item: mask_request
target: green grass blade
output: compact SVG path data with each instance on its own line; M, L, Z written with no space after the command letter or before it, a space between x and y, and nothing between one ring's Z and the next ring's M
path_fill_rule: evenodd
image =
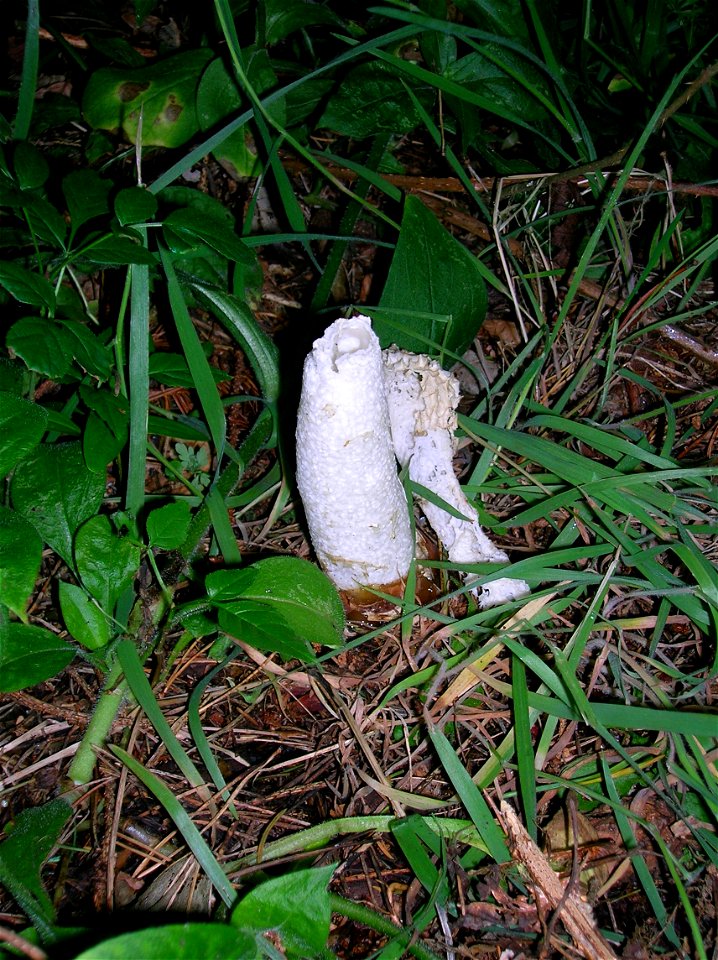
M237 900L237 894L212 852L188 814L168 787L156 776L144 767L129 754L118 746L110 746L112 751L158 800L172 820L190 849L216 889L226 906L231 908Z
M615 703L591 702L590 709L593 718L588 722L597 728L610 728L620 730L640 730L694 735L700 738L715 737L716 723L716 714L694 712L683 710L666 710ZM528 696L530 706L537 709L541 712L561 719L584 720L580 709L566 705L556 698L529 691Z
M430 727L429 732L430 739L453 786L465 807L491 857L499 864L510 861L510 854L502 832L493 816L485 799L458 757L445 735L437 727Z
M13 133L15 140L24 140L28 137L33 113L37 83L39 58L40 13L39 0L27 0L27 12L22 71L21 83L18 98L18 104Z
M625 814L613 779L610 774L605 759L601 756L601 764L604 774L604 786L612 802L612 808L623 843L627 851L632 854L631 862L633 867L666 938L675 946L679 946L680 942L662 899L644 859L639 850L638 844L631 825Z
M131 640L123 640L117 646L117 656L128 684L133 694L157 732L168 752L190 784L195 787L204 787L206 782L179 742L164 716L155 698L137 653L136 647Z
M211 367L204 352L197 332L188 312L186 301L176 275L170 253L161 245L159 251L166 278L170 304L177 331L199 401L207 422L214 446L218 465L223 455L226 435L226 422L223 404L213 377Z
M187 710L189 729L203 763L210 775L215 787L225 801L229 801L230 797L225 780L218 765L203 727L199 711L202 697L209 684L242 652L241 648L235 645L228 655L199 681L195 687L189 699ZM228 809L235 819L238 815L235 805L230 802Z
M279 356L275 344L257 323L248 306L233 295L214 287L203 284L195 283L193 288L206 309L210 310L235 338L240 343L257 378L263 398L270 404L276 403L280 391Z
M533 749L525 667L522 661L517 655L513 653L511 673L515 746L517 760L519 792L525 824L532 839L536 842L538 834L536 810L537 795L535 762Z
M150 305L149 268L145 265L131 265L130 270L132 287L130 301L130 340L128 360L128 378L130 413L127 479L125 501L127 510L135 522L141 513L145 500L146 451L149 395L149 325ZM144 228L137 228L146 236Z
M215 485L208 493L205 501L208 508L213 529L221 552L227 565L240 565L242 558L230 520L225 502Z
M425 825L421 817L413 816L396 820L392 825L391 830L392 834L396 839L414 874L426 891L431 893L440 877L439 871L427 852L426 846L435 853L439 852L436 848L437 837ZM448 895L448 887L444 891Z

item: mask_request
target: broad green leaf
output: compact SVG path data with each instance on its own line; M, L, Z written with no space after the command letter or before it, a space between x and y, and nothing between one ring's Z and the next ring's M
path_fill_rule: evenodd
M0 398L4 394L9 394L14 397L19 397L23 394L24 368L22 363L16 359L0 356ZM2 404L0 401L0 410L2 410Z
M0 478L4 477L39 443L46 428L47 414L45 410L36 404L7 392L0 392Z
M46 159L37 147L26 141L21 141L16 144L13 160L16 179L23 190L33 190L42 186L46 181L49 175L49 167Z
M71 320L58 321L67 333L72 337L73 343L72 353L76 361L85 371L101 380L107 380L113 368L113 357L112 352L100 338L92 333L86 324Z
M179 548L186 538L191 520L191 513L189 505L186 500L179 500L151 511L147 519L147 532L151 546L159 549L170 550Z
M96 171L89 169L84 169L72 172L62 179L62 187L71 221L71 227L73 236L81 226L97 217L108 215L110 210L109 203L109 195L112 188L111 181L100 176Z
M327 7L317 3L308 3L304 0L265 0L264 4L266 20L265 25L265 35L267 44L271 46L279 42L292 33L309 26L319 25L323 24L337 26L342 26L342 21Z
M199 923L186 923L153 927L124 934L102 942L78 954L74 960L177 960L231 960L257 960L266 955L259 947L251 935L223 924Z
M39 572L42 553L42 543L33 526L19 514L5 506L0 506L0 604L3 604L24 621L26 604L33 590Z
M11 261L2 261L0 265L0 287L4 288L19 302L53 310L55 305L55 295L52 287L45 277L37 273L32 272L21 266Z
M37 317L24 317L13 325L7 335L7 343L29 368L50 378L61 380L70 373L73 360L85 371L101 380L108 380L113 364L112 352L84 323L73 320L45 319Z
M152 11L157 4L157 0L133 0L132 5L134 7L135 15L135 23L137 27L140 27L146 18Z
M79 392L84 402L91 410L83 435L83 452L88 468L99 473L104 473L106 467L118 454L126 444L129 430L129 415L127 399L121 395L115 396L109 389L95 389L83 383Z
M67 225L63 217L51 203L42 197L33 195L26 198L23 207L30 228L35 235L50 244L65 249L65 242L68 230Z
M487 295L480 269L473 255L451 235L417 197L409 196L406 201L400 234L380 302L381 312L374 320L374 328L384 348L395 342L401 349L424 354L430 351L429 340L461 355L472 341L484 319L487 305Z
M62 799L54 799L41 806L29 807L20 812L8 832L7 838L0 845L0 881L9 891L30 919L41 940L52 940L52 928L54 920L54 910L52 903L43 886L40 875L41 868L58 842L61 833L72 813L72 807Z
M530 121L539 121L547 118L547 111L538 98L530 93L526 86L482 53L473 52L449 65L443 76L465 88L490 100L507 111ZM528 86L544 97L548 97L548 91L539 71L522 56L497 44L486 44L481 50L496 56L506 67L519 76L523 76ZM465 139L471 139L463 129L465 123L479 132L482 125L481 112L473 105L454 96L447 96L447 101L460 120Z
M136 186L121 190L115 199L114 207L116 216L119 222L123 226L130 224L140 224L145 222L155 215L157 207L156 197L144 188Z
M40 100L35 99L30 134L33 139L40 138L47 131L60 126L68 126L73 123L79 125L82 119L79 107L75 100L58 93L48 93Z
M196 103L199 123L202 130L209 130L222 122L234 112L238 112L242 104L242 97L235 81L220 57L210 63L202 76L197 93ZM250 129L247 125L243 125L224 139L213 151L215 158L234 179L238 179L256 176L262 170Z
M87 407L99 415L115 434L121 435L126 432L128 421L128 413L129 403L127 399L121 395L115 395L111 390L82 384L79 389L80 396Z
M86 467L79 442L42 447L16 469L11 485L11 497L14 508L29 520L43 539L68 565L73 566L73 541L76 529L99 509L105 490L105 477L91 472Z
M202 214L208 218L219 220L234 228L235 219L231 211L216 199L195 189L178 186L172 186L164 188L159 196L163 204L173 209L181 209L190 208Z
M280 937L283 955L290 959L323 956L330 931L331 912L328 885L337 866L331 864L324 867L295 870L265 881L245 895L231 913L231 924L244 930L275 931Z
M93 472L104 475L108 464L112 462L124 447L127 441L128 433L127 428L122 435L116 435L103 419L93 412L88 417L83 434L83 454L88 468Z
M526 15L520 0L458 0L456 6L461 10L483 30L515 39L528 41L528 24L530 20Z
M219 289L195 282L192 286L204 306L211 311L238 341L242 347L256 375L263 397L270 402L275 402L279 396L280 384L278 353L276 346L269 336L260 328L248 307L238 298Z
M291 89L283 99L287 116L291 118L292 127L301 123L313 113L334 85L332 81L318 76L304 82L299 86Z
M313 643L334 646L341 642L344 625L344 612L338 593L329 579L319 568L305 560L293 557L277 557L259 561L247 569L219 571L208 576L206 582L207 593L214 604L239 615L248 600L275 610L296 634Z
M73 360L85 371L101 380L107 380L112 369L112 352L84 324L74 320L52 320L39 317L24 317L10 328L7 337L7 343L25 362L29 368L53 380L61 380L70 374Z
M285 661L296 659L302 662L314 662L316 657L304 633L284 618L282 611L272 606L251 601L235 600L237 601L219 606L218 613L219 627L230 637L240 640L265 653L277 653Z
M34 317L24 317L13 324L7 335L7 345L25 362L29 369L37 372L51 379L60 380L69 372L73 361L73 339L62 324L50 319Z
M142 115L142 146L176 147L182 145L196 133L199 127L195 106L196 89L203 69L212 56L210 49L199 49L177 54L149 67L137 70L100 69L91 76L86 88L83 103L83 110L86 120L93 128L117 131L122 130L131 142L136 143L140 119Z
M32 687L54 676L63 670L74 658L75 652L71 645L47 629L15 622L0 623L0 693L14 692Z
M191 388L194 384L187 362L183 356L174 353L156 352L151 354L149 364L151 377L168 386L179 386ZM212 365L211 372L216 383L228 382L232 377Z
M140 552L139 546L115 534L108 518L102 514L91 517L79 528L75 537L74 548L76 568L84 586L107 614L112 614L118 598L133 581L139 568Z
M384 132L398 136L409 132L420 123L420 116L400 77L389 67L381 63L371 62L353 68L344 79L337 91L330 99L318 125L351 137L364 138ZM427 88L413 90L421 101L429 105L433 95Z
M101 266L115 266L131 264L145 264L151 266L156 265L156 258L148 249L141 244L125 236L106 236L82 248L75 253L75 258Z
M103 613L83 589L73 584L63 581L59 585L59 597L61 613L67 629L73 639L89 650L95 650L106 646L110 639L110 629L107 617Z
M192 246L196 247L198 242L209 247L224 256L246 266L253 267L255 262L255 255L229 225L222 221L207 218L190 207L186 207L170 214L164 221L164 226L175 232Z

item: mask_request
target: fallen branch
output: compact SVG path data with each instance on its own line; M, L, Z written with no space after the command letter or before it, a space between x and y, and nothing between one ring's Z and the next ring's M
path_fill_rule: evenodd
M559 911L559 917L579 952L588 960L617 960L617 956L598 930L589 905L581 899L577 889L565 886L552 868L546 856L533 841L511 806L503 800L500 810L500 815L512 855L517 862L522 865L540 892L544 895L552 910Z

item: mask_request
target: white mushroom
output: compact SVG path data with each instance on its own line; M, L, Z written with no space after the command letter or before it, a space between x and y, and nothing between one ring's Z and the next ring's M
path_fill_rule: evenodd
M464 494L453 470L453 457L455 452L456 408L459 398L459 387L456 378L427 356L414 354L393 347L384 353L385 380L394 448L399 463L408 469L411 480L425 487L460 514L461 518L424 498L419 498L423 512L446 549L450 561L458 565L483 562L508 562L508 556L486 536L479 523L477 511ZM530 592L528 586L523 580L500 578L475 588L479 605L486 607L518 598ZM476 576L468 575L466 579L475 580Z
M507 554L491 542L479 525L477 511L465 496L453 470L459 389L456 378L428 357L393 348L382 353L368 317L358 316L335 321L315 344L305 363L297 427L297 481L315 551L322 567L341 591L361 593L366 587L399 596L415 552L406 497L399 479L396 461L408 469L410 478L443 500L454 513L421 497L421 507L453 563L508 562ZM482 608L519 598L529 592L526 582L503 577L473 588ZM473 575L466 575L467 583L478 579Z
M336 320L315 344L306 360L297 427L297 483L303 502L312 543L322 567L341 591L367 587L384 590L405 578L415 552L406 497L398 476L389 423L380 346L368 317Z

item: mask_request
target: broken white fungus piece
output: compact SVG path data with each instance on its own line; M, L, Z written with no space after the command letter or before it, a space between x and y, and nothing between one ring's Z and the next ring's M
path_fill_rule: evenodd
M415 551L405 493L399 479L390 430L380 344L366 316L336 320L315 343L305 362L296 433L297 483L304 506L311 540L321 566L341 591L367 587L385 590L406 577Z
M459 399L459 387L456 378L428 356L410 353L393 347L383 353L386 391L395 453L402 467L407 467L411 480L424 486L460 514L463 520L424 498L419 498L423 512L446 549L450 561L458 565L482 562L508 562L508 556L489 539L480 526L477 511L465 496L453 469L453 458L456 451L455 431L457 424L456 409ZM480 607L487 607L519 598L530 591L524 580L500 578L474 588ZM474 575L466 575L467 583L477 579Z

